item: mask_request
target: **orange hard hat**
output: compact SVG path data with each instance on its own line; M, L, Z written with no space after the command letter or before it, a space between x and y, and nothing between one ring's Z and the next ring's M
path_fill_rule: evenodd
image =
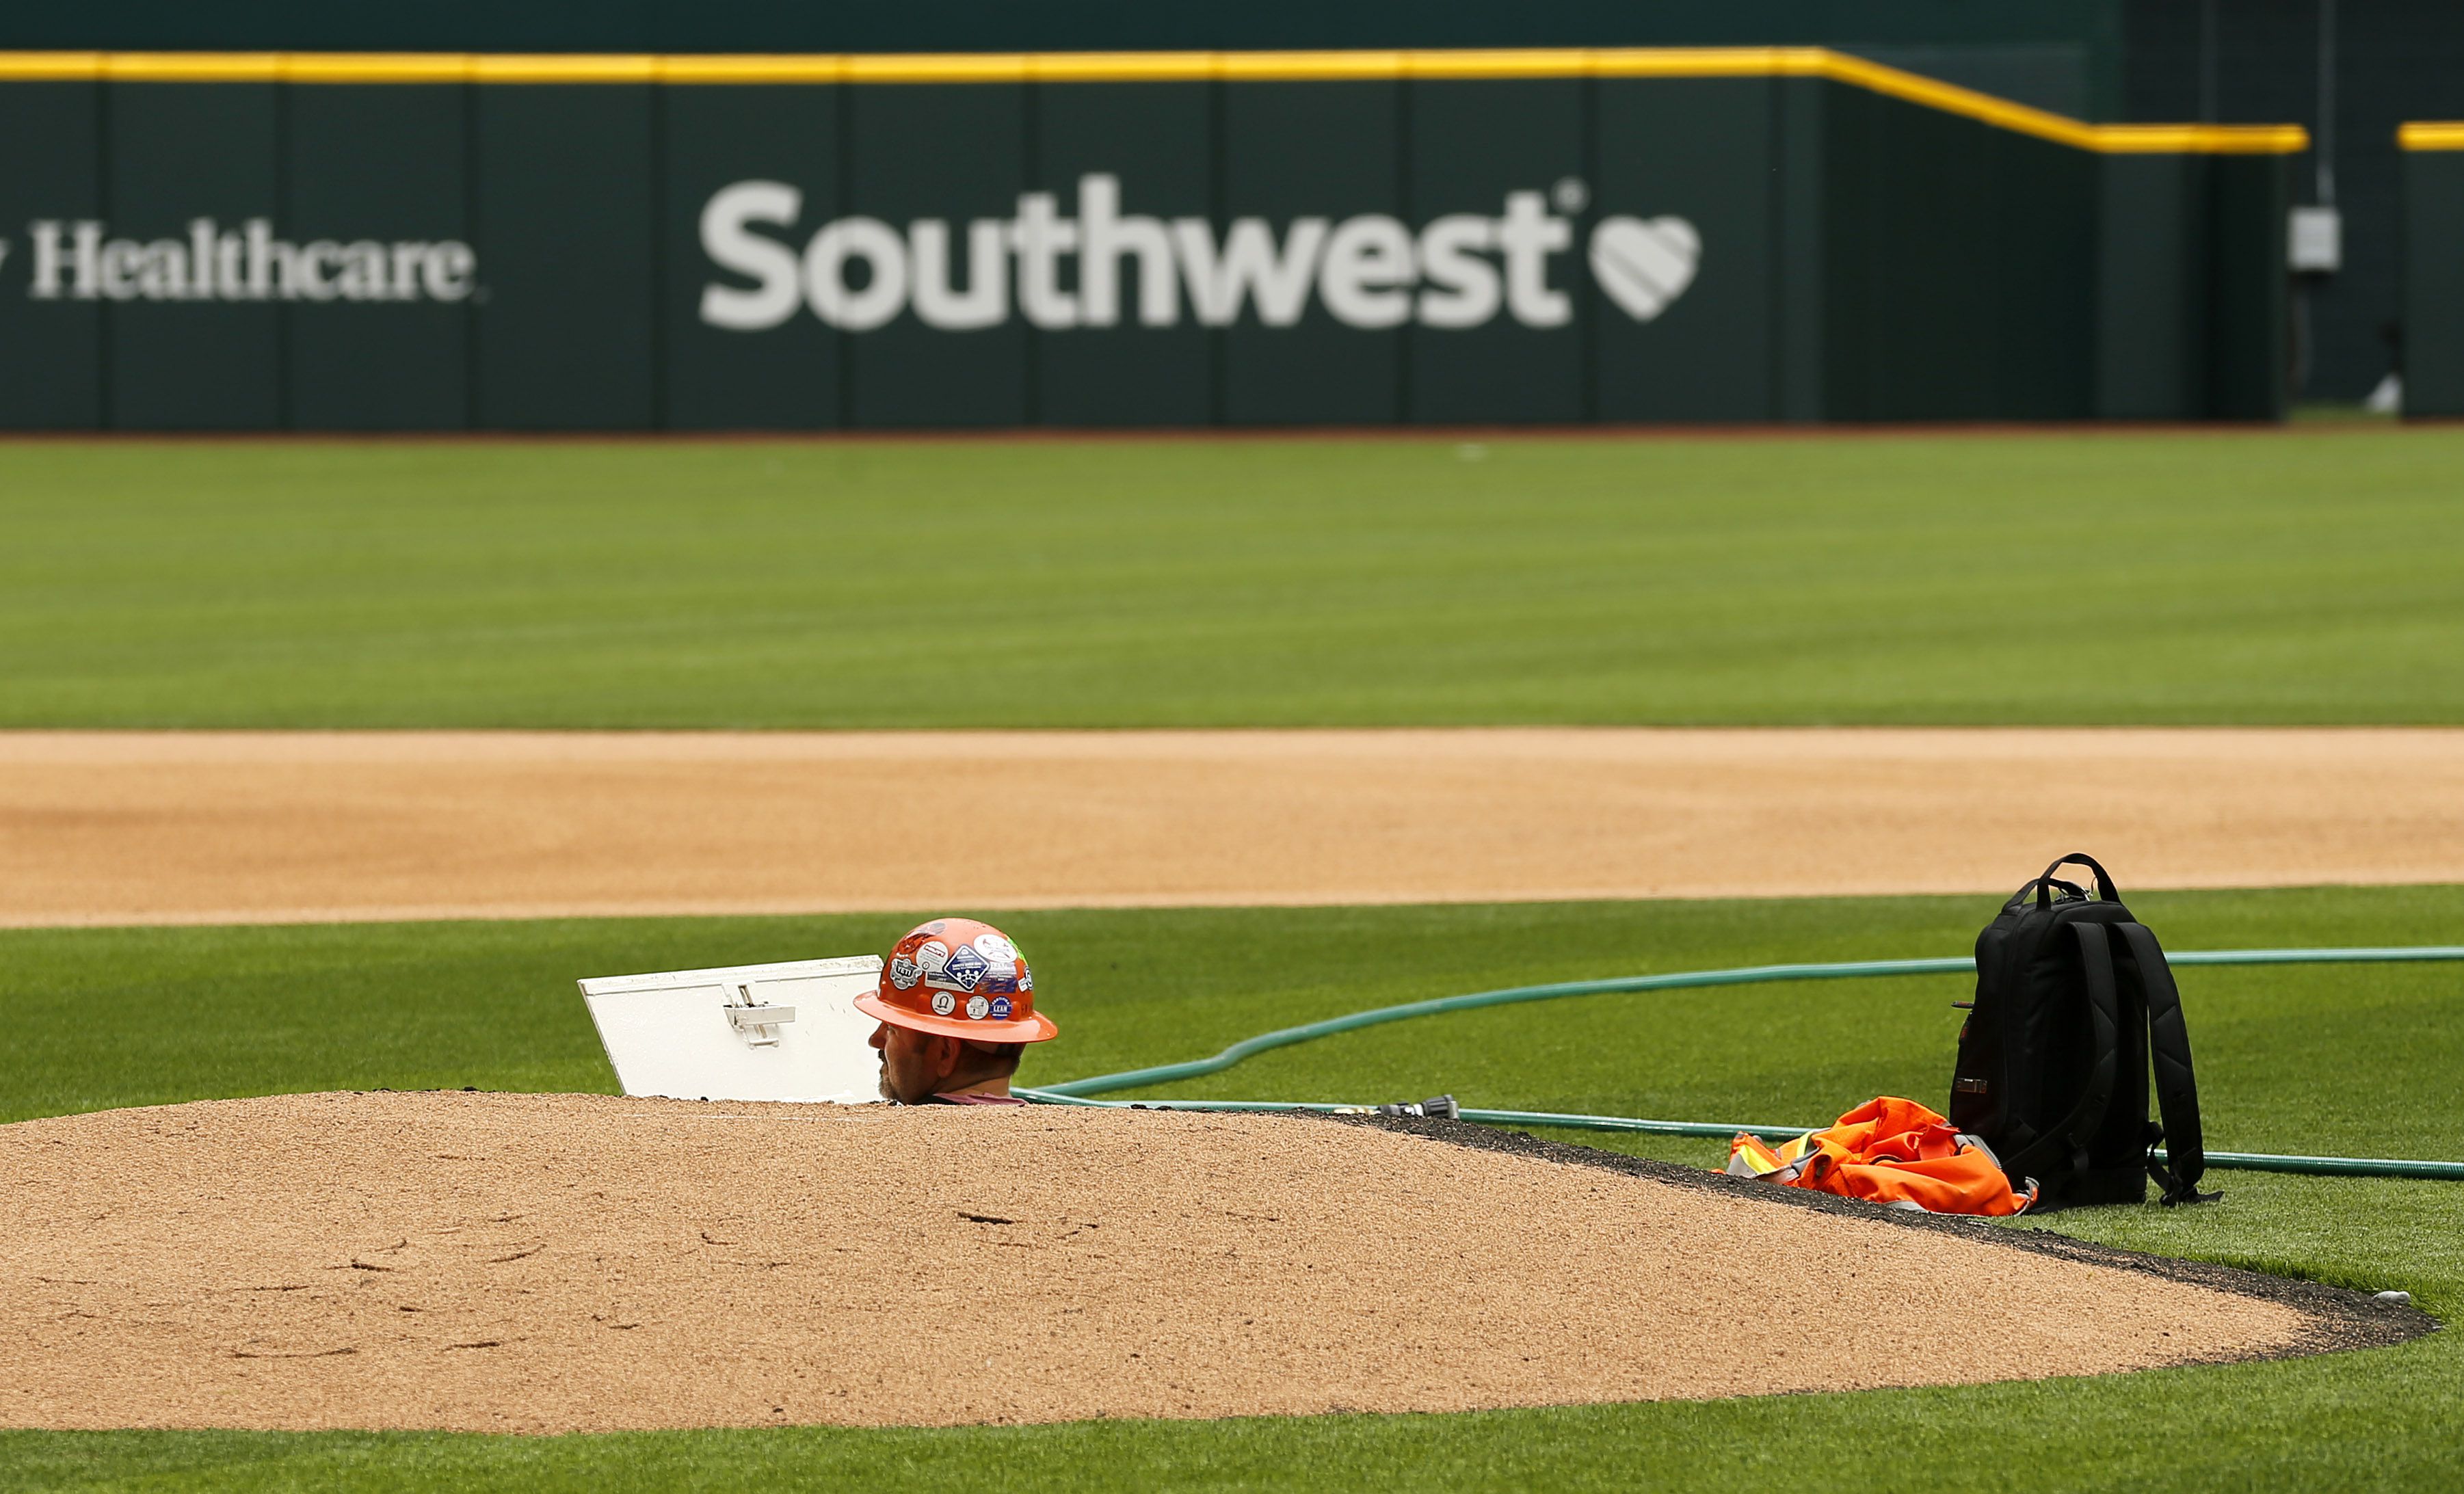
M1057 1024L1035 1009L1031 971L1014 943L994 927L976 920L953 917L930 920L906 934L892 949L875 992L855 998L856 1008L883 1022L910 1029L984 1043L1040 1042L1058 1036Z

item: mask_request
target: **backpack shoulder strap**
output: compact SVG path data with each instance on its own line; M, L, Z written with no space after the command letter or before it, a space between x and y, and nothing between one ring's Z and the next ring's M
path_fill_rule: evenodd
M2073 1171L2084 1171L2086 1139L2103 1123L2115 1088L2119 1063L2120 1005L2114 967L2103 925L2078 921L2069 925L2080 953L2092 1029L2092 1063L2083 1092L2069 1114L2005 1162L2005 1172L2014 1179L2050 1175L2047 1162L2060 1162Z
M2168 1205L2203 1201L2217 1196L2198 1194L2196 1185L2205 1172L2203 1135L2190 1051L2178 991L2167 962L2152 932L2137 922L2123 922L2113 927L2132 956L2147 1009L2154 1079L2167 1159L2162 1166L2149 1156L2149 1175L2164 1191L2162 1201Z

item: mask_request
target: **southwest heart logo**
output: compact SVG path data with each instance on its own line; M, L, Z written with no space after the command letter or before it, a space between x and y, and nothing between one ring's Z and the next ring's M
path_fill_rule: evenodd
M806 191L790 182L746 179L717 189L698 215L702 247L716 275L700 287L702 323L747 334L781 326L805 312L841 332L863 333L909 318L933 330L959 332L998 327L1020 316L1041 331L1177 325L1297 327L1317 309L1338 325L1372 331L1406 325L1460 331L1505 319L1539 331L1572 327L1578 312L1569 259L1579 251L1589 187L1571 177L1547 189L1507 190L1495 212L1451 211L1417 224L1389 213L1170 218L1128 210L1119 176L1099 170L1079 176L1073 207L1058 191L1022 191L1013 217L918 217L903 225L861 213L812 223ZM1654 320L1692 284L1703 246L1695 224L1682 216L1598 218L1587 243L1594 280L1635 321ZM49 221L40 264L65 263L68 243ZM79 222L73 245L100 244L99 224ZM37 298L59 278L36 274Z
M1695 276L1701 254L1701 241L1695 227L1683 217L1662 216L1647 220L1614 215L1597 223L1589 245L1589 262L1596 281L1617 304L1639 322L1654 319L1684 292Z

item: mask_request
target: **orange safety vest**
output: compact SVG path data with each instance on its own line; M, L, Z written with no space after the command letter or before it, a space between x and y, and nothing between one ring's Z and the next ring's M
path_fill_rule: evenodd
M2014 1193L1992 1153L1977 1137L1957 1131L1943 1116L1912 1101L1885 1095L1843 1114L1832 1127L1805 1133L1775 1148L1742 1132L1732 1140L1727 1174L1926 1212L1998 1217L2019 1214L2036 1199L2033 1178L2025 1193Z

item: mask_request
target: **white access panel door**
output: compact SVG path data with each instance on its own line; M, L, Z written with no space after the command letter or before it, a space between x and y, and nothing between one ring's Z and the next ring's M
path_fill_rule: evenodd
M579 985L626 1095L865 1104L877 1100L878 1056L867 1043L876 1022L854 1009L854 997L876 988L882 962L877 956L857 956L582 979Z

